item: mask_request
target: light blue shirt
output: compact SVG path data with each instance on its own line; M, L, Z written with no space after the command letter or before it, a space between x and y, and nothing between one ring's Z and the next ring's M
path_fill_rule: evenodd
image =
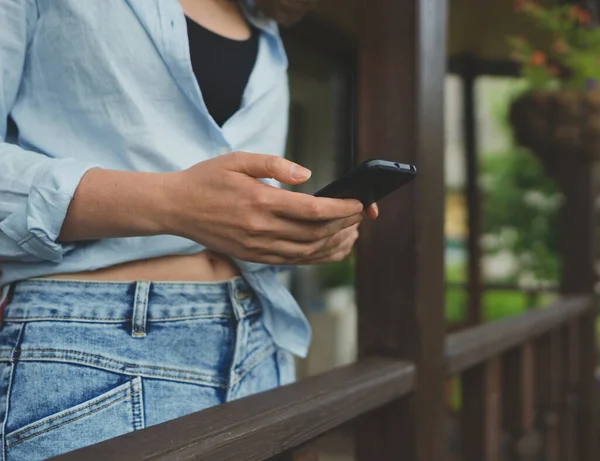
M209 115L191 66L185 17L177 0L0 0L0 252L1 266L0 285L37 276L92 270L129 261L175 254L194 254L205 248L190 240L170 235L110 239L62 245L56 242L69 204L84 172L95 166L107 169L153 172L178 171L227 152L243 151L283 155L287 130L289 97L286 55L275 22L251 13L251 1L245 7L248 19L261 31L257 60L244 93L241 108L220 128ZM305 357L310 337L308 324L295 300L278 279L274 267L237 261L245 277L263 304L266 325L278 346ZM18 127L18 139L8 141L6 118L10 115Z

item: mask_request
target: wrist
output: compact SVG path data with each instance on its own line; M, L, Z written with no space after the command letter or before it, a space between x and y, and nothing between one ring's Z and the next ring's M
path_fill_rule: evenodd
M181 222L183 205L186 195L182 188L183 180L181 172L170 172L157 174L153 197L154 209L154 213L152 217L152 224L157 234L180 235L178 222Z

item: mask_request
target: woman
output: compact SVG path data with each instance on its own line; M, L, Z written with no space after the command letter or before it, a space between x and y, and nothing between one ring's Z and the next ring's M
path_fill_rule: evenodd
M267 178L293 185L307 181L310 171L281 158L286 137L288 104L287 61L273 16L287 23L302 15L310 0L279 0L239 3L220 0L0 0L0 177L0 246L3 323L0 332L0 413L3 461L42 459L293 381L293 355L306 355L310 330L296 302L277 279L277 266L334 262L346 256L355 242L363 211L358 201L317 198L272 187ZM19 135L7 140L6 118L13 119ZM375 219L377 211L372 207L365 213Z

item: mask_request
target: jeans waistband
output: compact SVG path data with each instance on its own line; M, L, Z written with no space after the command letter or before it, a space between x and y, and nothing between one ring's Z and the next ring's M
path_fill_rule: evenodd
M224 317L233 317L242 318L256 312L258 302L243 302L252 298L253 294L252 290L242 276L221 282L115 282L50 279L33 279L13 284L11 297L4 310L3 321L48 320L71 320L97 322L120 322L132 320L143 311L144 321L166 321L199 318Z

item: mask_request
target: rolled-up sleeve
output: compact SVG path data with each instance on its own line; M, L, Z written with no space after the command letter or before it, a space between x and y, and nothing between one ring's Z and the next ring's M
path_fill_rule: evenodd
M61 245L56 241L75 191L83 175L96 165L66 158L54 159L7 142L7 121L18 94L26 58L27 49L34 32L37 15L35 0L0 0L0 229L0 260L43 261L60 262L65 252L71 249L72 245Z
M67 210L76 189L82 177L93 165L88 164L68 159L48 159L42 158L47 164L43 165L30 181L28 193L25 200L20 200L19 194L15 194L14 201L21 201L9 215L0 222L0 230L9 238L0 243L0 258L30 260L32 255L34 260L44 260L56 262L60 262L64 253L72 249L73 245L62 245L56 242L66 215ZM9 201L11 191L2 191L7 193ZM0 154L0 166L3 162L1 152ZM15 158L16 170L19 162ZM0 182L4 179L0 172ZM9 248L15 246L19 249Z

